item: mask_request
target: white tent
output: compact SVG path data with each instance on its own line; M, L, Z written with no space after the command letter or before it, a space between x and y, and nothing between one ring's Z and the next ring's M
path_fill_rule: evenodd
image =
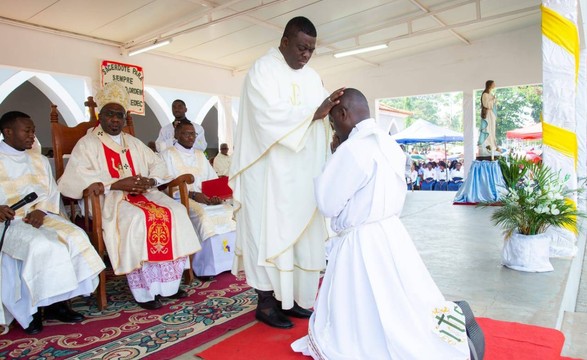
M393 139L402 144L423 143L437 143L458 142L462 142L464 138L462 133L447 129L423 120L417 120L415 123L402 131L392 136Z

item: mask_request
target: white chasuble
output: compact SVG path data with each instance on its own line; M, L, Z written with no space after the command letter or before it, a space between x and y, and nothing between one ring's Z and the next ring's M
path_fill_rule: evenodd
M84 189L94 182L102 182L106 189L102 209L102 224L104 240L114 271L117 275L126 274L142 267L143 263L149 261L168 261L191 255L200 249L198 239L189 221L186 210L183 206L156 189L141 194L138 201L131 195L122 191L109 189L111 185L120 179L135 175L160 179L166 182L170 181L165 165L157 155L139 140L125 133L121 133L121 141L120 145L115 142L98 126L83 137L76 145L63 175L59 181L59 189L63 195L74 198L81 198ZM170 215L170 237L164 233L159 223L155 224L149 220L162 221L168 220ZM162 258L152 258L154 249L161 249ZM159 207L166 208L164 212Z
M313 187L313 178L319 174L328 156L331 137L330 127L326 119L312 121L314 113L327 94L317 73L308 66L298 70L291 69L278 49L272 49L255 63L246 77L241 99L240 112L230 173L230 184L237 209L236 214L237 225L234 273L244 269L248 284L259 290L273 290L277 298L282 301L283 308L291 308L295 299L300 306L307 308L312 306L317 292L320 272L325 266L325 242L328 236L324 219L317 211Z
M0 141L0 204L12 205L33 191L38 195L37 199L19 209L7 230L2 250L2 300L4 305L0 311L0 324L12 318L4 311L8 309L25 329L39 306L43 306L79 295L89 295L98 285L98 275L105 267L83 230L58 215L60 195L57 189L48 160L36 150L18 151ZM40 210L46 213L41 228L35 228L23 221L23 217L35 210ZM0 229L4 229L4 223L0 223Z

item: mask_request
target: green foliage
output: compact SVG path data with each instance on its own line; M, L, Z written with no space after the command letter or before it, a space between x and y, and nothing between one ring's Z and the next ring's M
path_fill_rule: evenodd
M513 187L520 182L520 181L525 175L532 164L530 161L526 160L524 156L512 156L510 161L504 157L500 157L498 161L502 174L507 187L509 188Z
M542 109L542 85L527 85L525 86L503 88L497 88L495 92L497 103L497 113L496 136L498 144L504 143L507 131L523 127L530 118L536 123L540 122L540 116ZM479 128L480 120L480 99L483 90L478 90L475 95L477 126Z
M433 94L389 99L382 99L383 103L394 108L413 112L413 115L406 117L406 128L417 120L422 119L437 125L461 132L463 131L463 123L462 104L463 96L461 92L454 92L450 93Z
M501 207L494 211L491 217L493 223L504 228L506 239L515 232L526 235L533 235L543 233L551 226L567 228L572 231L577 231L577 219L585 216L570 199L575 194L584 189L575 190L569 189L564 185L568 177L562 178L560 172L556 172L541 163L532 163L520 158L512 158L508 168L509 184L500 196ZM523 175L515 171L515 169L523 169ZM481 204L482 207L490 204Z
M459 132L463 132L463 115L462 110L463 92L444 93L395 98L383 99L382 103L397 109L409 111L415 113L406 119L406 128L420 118L430 122ZM496 135L498 144L502 144L506 138L506 132L523 126L531 119L536 123L540 121L540 114L542 110L542 85L526 85L514 87L495 89L497 101L497 118ZM482 89L475 93L475 109L478 129L480 122L480 100Z

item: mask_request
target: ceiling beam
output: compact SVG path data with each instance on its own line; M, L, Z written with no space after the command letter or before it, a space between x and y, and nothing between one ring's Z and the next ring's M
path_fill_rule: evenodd
M262 20L250 15L243 14L242 16L244 21L249 21L253 23L276 31L277 34L281 35L284 29L283 26L278 26L264 20ZM323 1L324 0L315 0L298 7L290 9L285 13L281 13L278 15L274 15L274 18L277 17L283 16L288 13L300 11L302 9ZM246 51L249 49L242 49L237 51L225 54L224 57L237 55L238 54ZM183 52L202 45L203 44L196 44L196 45L180 50ZM237 31L223 35L224 36L229 36L235 33L244 30L242 29L237 30ZM219 38L216 38L210 41L216 41Z
M27 29L66 37L81 40L102 44L114 46L119 46L123 44L120 42L110 40L93 36L78 33L70 31L53 28L51 27L33 24L23 21L8 18L0 16L0 23Z
M126 43L124 46L125 49L142 45L152 42L158 39L161 40L166 40L201 29L229 20L236 18L255 11L286 1L287 0L275 0L258 5L239 12L222 17L213 20L209 18L205 23L197 25L181 30L164 35L160 34L157 36L150 36L152 37L139 43L133 42ZM230 4L241 1L239 0L233 0ZM198 14L200 18L207 15ZM209 11L217 11L218 7L211 10ZM153 30L151 34L156 33ZM227 7L223 5L222 8Z
M540 6L538 5L503 13L502 13L486 17L482 17L478 19L461 22L449 25L442 26L437 28L417 31L375 42L361 44L360 48L383 43L391 44L392 42L414 37L435 33L442 32L456 28L472 25L489 21L498 20L511 16L518 15L524 15L540 11ZM342 50L340 49L334 51L326 52L318 55L323 56L332 55L334 52ZM353 49L344 49L348 51Z
M364 35L395 26L404 24L411 27L410 23L416 20L424 18L461 7L470 4L478 2L480 0L465 0L467 1L455 2L442 7L432 10L427 13L423 13L420 11L410 15L404 15L380 22L364 28L360 33L354 32L346 32L339 31L336 36L326 38L322 38L323 42L319 40L320 46L325 46L322 44L330 44L335 43ZM367 11L372 9L368 9Z
M452 29L447 30L454 36L461 41L467 45L470 45L470 41ZM424 13L429 14L430 12L431 11L424 6L417 0L410 0L411 3L415 5L423 11ZM437 15L433 14L434 15L430 15L438 24L442 26L446 26L447 24L440 19ZM476 3L479 4L479 2Z
M387 41L391 42L407 38L438 32L471 25L485 22L490 21L503 19L503 18L516 15L524 15L540 11L540 5L532 6L525 8L503 13L481 18L443 26L439 28L418 31L411 34L402 35L390 39Z
M234 0L222 5L216 5L206 1L190 1L204 7L209 7L205 11L193 13L178 20L155 29L153 29L137 38L124 43L124 47L128 48L145 42L149 42L181 27L187 26L197 20L207 17L215 12L232 6L245 0Z

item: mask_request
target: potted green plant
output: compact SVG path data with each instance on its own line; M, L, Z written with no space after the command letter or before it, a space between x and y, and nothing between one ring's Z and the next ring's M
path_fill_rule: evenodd
M491 217L492 222L504 229L504 246L502 256L503 265L516 270L533 272L553 271L553 268L549 260L550 236L544 232L550 227L562 227L577 233L578 219L585 216L570 199L581 190L567 188L565 184L570 175L563 176L542 163L533 163L521 158L512 157L507 163L505 159L500 159L500 166L507 186L500 195L500 207L496 208Z

